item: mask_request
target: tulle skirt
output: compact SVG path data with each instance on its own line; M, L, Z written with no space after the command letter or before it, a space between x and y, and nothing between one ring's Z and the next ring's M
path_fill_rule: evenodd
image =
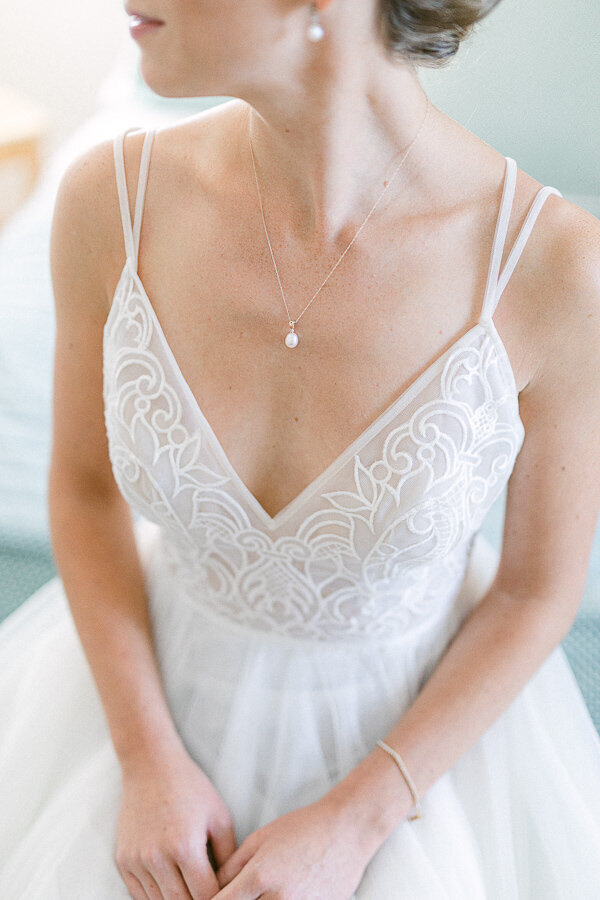
M238 843L262 824L321 797L368 754L411 704L468 610L479 601L492 580L499 558L482 536L476 538L467 577L450 615L442 616L417 634L393 642L365 639L364 644L309 640L255 631L180 599L161 562L158 528L142 520L135 527L144 566L159 665L172 716L190 754L211 779L232 811ZM400 823L372 858L352 900L594 900L600 897L600 740L561 646L555 649L509 707L422 799L424 818ZM38 590L0 626L0 799L0 897L4 900L124 900L130 896L113 861L121 789L121 775L101 703L58 577Z

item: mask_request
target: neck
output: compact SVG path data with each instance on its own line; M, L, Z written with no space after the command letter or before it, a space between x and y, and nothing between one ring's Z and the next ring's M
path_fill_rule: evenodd
M279 84L271 96L264 92L243 99L239 138L243 157L249 159L249 132L250 128L259 184L266 206L285 210L286 227L293 235L325 245L333 242L360 224L369 212L422 126L427 108L427 99L413 67L383 62L381 70L370 72L368 83L355 69L321 81L313 73L311 90L290 98ZM430 104L426 122L382 201L382 207L393 198L410 194L409 186L431 140L427 132L436 109Z

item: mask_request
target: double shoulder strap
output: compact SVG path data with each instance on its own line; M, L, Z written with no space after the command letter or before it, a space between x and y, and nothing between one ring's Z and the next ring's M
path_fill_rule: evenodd
M517 263L544 203L548 196L553 193L562 197L561 192L554 187L544 186L537 192L505 264L503 271L499 274L515 192L517 165L513 158L505 156L506 164L502 195L495 230L484 298L481 313L481 320L490 319ZM131 221L125 173L123 147L125 135L135 128L117 135L114 141L114 153L116 177L126 254L137 272L137 266L142 218L152 143L155 132L154 128L146 132L141 155L133 225Z
M140 129L130 128L115 137L114 146L115 170L126 254L136 272L145 194L148 175L151 148L155 130L153 129L146 132L141 155L133 225L131 221L125 171L123 147L126 134Z
M481 320L491 319L502 294L519 259L538 216L547 197L552 193L563 196L555 187L543 186L536 195L528 211L526 218L512 247L501 274L499 274L515 192L517 165L513 158L505 156L506 162L505 175L501 200L495 230L484 298L481 313Z

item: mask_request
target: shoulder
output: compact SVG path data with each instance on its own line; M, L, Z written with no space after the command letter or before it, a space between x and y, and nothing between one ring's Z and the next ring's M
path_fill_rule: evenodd
M248 103L238 98L231 98L224 102L219 101L201 111L155 129L155 144L158 151L162 150L170 155L176 164L182 157L192 162L191 154L200 147L203 154L213 151L226 152L230 141L234 138L236 130L247 121ZM140 145L143 140L143 133L138 138Z
M563 198L558 198L548 217L547 228L551 232L553 257L549 264L553 276L557 281L554 300L558 301L566 296L571 298L567 304L572 312L577 312L577 301L595 295L598 301L597 293L600 286L600 220L586 210ZM564 308L562 302L559 307Z
M543 210L540 214L540 225L545 255L543 262L553 280L564 277L569 280L574 279L596 278L600 255L600 220L591 213L562 196L550 194L545 202ZM538 190L543 186L535 182Z
M545 248L543 263L543 308L546 325L544 332L545 351L541 367L551 371L553 358L560 359L569 354L574 361L588 347L597 351L600 338L600 221L590 213L570 201L553 195L546 202L554 201L547 211L544 224Z
M149 183L148 198L150 216L155 204L162 216L177 205L177 198L188 198L192 192L206 205L213 201L221 205L233 199L239 205L241 191L247 181L247 171L243 171L244 181L240 177L239 153L241 132L245 124L248 105L243 101L235 99L219 103L198 113L155 130L151 160L151 177ZM132 178L136 177L144 135L139 135L134 143L132 134L125 149L125 163L127 170L132 172Z
M103 222L108 212L114 208L116 195L116 179L114 153L115 137L103 141L77 154L67 166L61 178L56 197L54 215L59 217L61 222L66 219L83 226L83 231L97 231L97 226ZM136 135L131 135L128 140L132 140ZM86 228L86 222L90 222L90 226ZM144 133L138 132L142 138Z
M566 198L555 193L547 193L536 217L516 266L500 299L495 315L512 343L517 364L521 369L520 395L531 394L537 386L559 376L560 368L569 358L576 360L590 344L598 353L596 323L600 326L600 221L592 214ZM532 209L534 201L544 185L519 168L514 200L501 268L505 266L515 241Z
M70 279L103 286L105 308L107 312L125 261L123 231L117 187L115 144L122 131L78 154L69 164L62 175L55 201L51 239L52 269L58 273L68 270ZM189 196L192 189L203 197L221 196L224 185L235 191L226 171L229 136L239 120L244 104L238 100L215 105L195 115L154 130L148 186L144 207L144 223L156 215L164 223L177 212L179 199ZM142 148L148 129L131 127L123 139L123 162L130 218L133 223Z
M77 281L83 286L86 282L102 287L107 299L110 283L114 279L118 266L124 266L123 233L118 199L114 155L114 137L103 141L79 153L68 165L62 175L55 199L51 232L51 261L54 278L64 279L68 274L70 281Z
M539 346L536 366L526 387L521 393L522 406L534 410L555 411L564 421L571 420L573 415L586 416L591 424L595 418L600 427L600 366L598 362L600 358L600 221L592 214L564 198L552 194L546 202L548 206L541 231L542 255L540 259L537 284L536 317L534 327Z

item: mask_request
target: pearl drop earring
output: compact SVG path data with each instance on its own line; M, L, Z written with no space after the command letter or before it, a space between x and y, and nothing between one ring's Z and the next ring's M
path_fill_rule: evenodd
M325 34L324 30L319 20L318 11L314 2L310 6L311 18L311 23L308 29L307 35L309 40L312 42L318 42L322 40Z

